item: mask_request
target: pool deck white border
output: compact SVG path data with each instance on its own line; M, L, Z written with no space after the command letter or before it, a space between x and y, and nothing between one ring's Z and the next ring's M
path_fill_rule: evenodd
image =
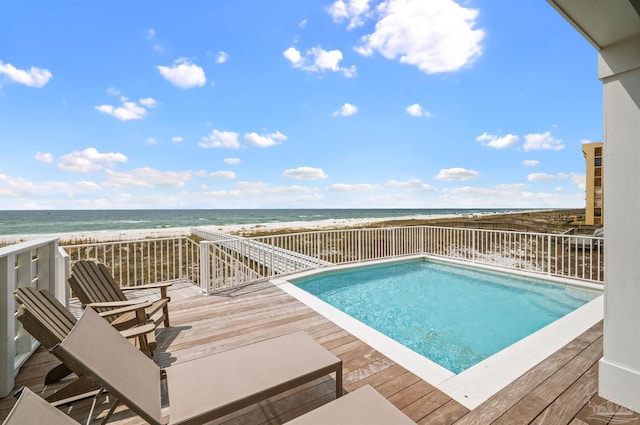
M317 269L299 273L282 278L269 280L274 284L297 299L419 377L437 388L470 410L475 408L520 376L603 319L604 297L600 296L572 312L457 375L357 320L296 286L290 282L306 277L359 267L424 259L486 269L544 280L556 283L594 289L602 291L602 286L565 279L554 278L543 275L483 266L466 262L454 261L423 255L350 264Z

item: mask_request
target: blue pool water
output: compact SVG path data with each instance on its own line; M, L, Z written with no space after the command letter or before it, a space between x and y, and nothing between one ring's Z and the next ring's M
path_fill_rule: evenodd
M456 374L461 372L565 315L599 296L599 292L504 274L424 260L420 260L327 273L294 281L297 286Z

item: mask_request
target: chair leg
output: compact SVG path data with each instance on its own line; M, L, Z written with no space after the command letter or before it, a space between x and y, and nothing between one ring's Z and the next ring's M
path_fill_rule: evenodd
M73 372L64 364L60 364L49 371L45 377L45 382L44 380L45 385L50 385L54 383L58 382Z
M164 319L164 327L168 327L170 326L169 317L169 312L168 305L166 305L163 307Z

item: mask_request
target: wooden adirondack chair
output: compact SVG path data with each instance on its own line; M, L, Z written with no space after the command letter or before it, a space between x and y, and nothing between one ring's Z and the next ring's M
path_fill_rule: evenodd
M65 339L77 322L76 318L56 299L46 290L39 291L30 287L19 287L14 292L14 296L19 304L17 318L22 324L25 330L35 338L46 348L50 351ZM47 398L50 402L76 396L80 394L86 395L88 391L98 389L91 380L84 377L81 371L74 369L72 365L65 363L62 358L62 364L52 369L45 378L45 386L59 381L74 371L80 377ZM135 339L139 347L147 356L151 355L147 335L152 334L155 326L152 322L119 332L125 337ZM151 303L121 308L119 313L126 314L133 309L142 310ZM119 314L111 310L110 314Z
M159 289L161 298L145 309L145 320L153 320L157 327L162 321L165 327L170 326L168 304L170 299L167 295L167 289L173 283L163 283L137 286L128 288L121 288L105 265L91 260L80 260L73 263L71 275L68 281L74 293L83 304L90 306L99 312L105 312L113 308L140 302L140 300L129 300L124 292L132 290L140 290ZM132 313L128 316L124 315L108 318L116 329L129 328L132 322L141 321Z

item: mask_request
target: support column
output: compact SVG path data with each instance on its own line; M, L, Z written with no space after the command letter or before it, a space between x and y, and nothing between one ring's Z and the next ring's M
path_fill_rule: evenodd
M599 393L602 397L635 411L640 411L640 35L601 49L599 53L599 77L603 83L604 125L604 157L603 166L604 178L605 282L604 354L599 364Z

